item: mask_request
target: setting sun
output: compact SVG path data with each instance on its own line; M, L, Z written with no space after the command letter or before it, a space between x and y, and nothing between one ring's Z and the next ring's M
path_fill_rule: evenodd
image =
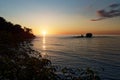
M45 36L47 32L44 30L42 32L43 37L44 36Z

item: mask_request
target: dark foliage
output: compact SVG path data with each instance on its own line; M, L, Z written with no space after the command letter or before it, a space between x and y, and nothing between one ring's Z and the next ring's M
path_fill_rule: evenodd
M0 53L0 80L8 80L6 79L11 80L57 80L55 79L56 77L54 73L54 70L48 66L51 66L51 64L50 60L41 58L41 57L40 53L34 50L30 47L29 43L23 42L25 43L21 43L21 45L15 45L12 47L8 45L5 45L0 43L1 48ZM36 57L33 56L35 55ZM38 55L38 59L37 57Z
M26 39L30 39L35 37L32 33L32 29L24 27L23 29L22 26L18 24L16 24L14 25L13 23L9 22L7 22L4 18L0 17L0 39L9 37L10 40L17 41L24 41ZM6 36L8 37L3 37Z

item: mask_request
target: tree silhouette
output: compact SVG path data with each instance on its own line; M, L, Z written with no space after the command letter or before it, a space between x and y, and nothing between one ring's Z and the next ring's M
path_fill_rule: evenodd
M32 33L32 29L25 27L24 26L24 31L27 33Z
M16 37L16 40L23 40L33 38L35 37L32 32L32 29L26 27L22 28L22 26L18 24L14 24L10 22L8 22L2 17L0 17L0 36L4 35L5 34L10 34L8 35L13 34L11 35L12 37L11 38L15 39ZM18 37L19 37L19 38L18 39Z

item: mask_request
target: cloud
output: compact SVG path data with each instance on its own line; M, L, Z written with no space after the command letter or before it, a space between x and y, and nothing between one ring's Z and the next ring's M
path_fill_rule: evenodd
M91 19L91 21L97 21L105 19L103 18L99 18L95 19Z
M97 21L109 18L120 16L120 4L112 4L110 5L109 5L107 9L104 9L96 11L96 12L99 17L100 18L90 20L93 21Z
M115 4L108 5L110 6L108 7L115 8L117 7L120 6L120 3L118 4L115 3Z

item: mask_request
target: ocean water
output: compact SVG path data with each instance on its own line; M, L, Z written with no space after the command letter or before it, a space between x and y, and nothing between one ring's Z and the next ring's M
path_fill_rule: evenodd
M74 38L71 36L59 36L55 37L38 37L35 39L33 41L34 48L40 51L41 51L42 56L51 60L53 65L58 65L63 67L67 66L68 67L78 68L78 67L82 68L86 68L89 67L99 71L99 74L103 80L120 80L120 36L95 36L92 38Z

